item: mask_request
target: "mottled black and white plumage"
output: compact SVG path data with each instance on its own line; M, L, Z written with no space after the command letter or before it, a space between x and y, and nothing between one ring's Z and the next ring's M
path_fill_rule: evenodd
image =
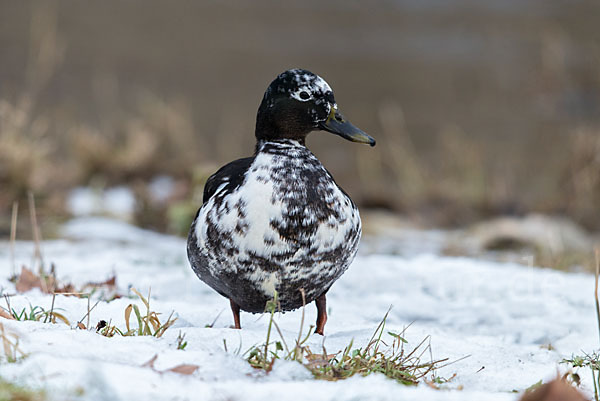
M225 297L230 299L237 327L239 327L239 309L255 313L264 311L266 302L277 292L281 310L293 310L303 305L301 290L304 289L306 303L316 300L322 322L316 331L323 333L325 294L331 286L346 270L356 254L361 234L361 223L358 210L350 198L336 183L331 175L305 145L305 137L309 132L320 129L335 133L353 141L374 145L374 140L345 120L338 110L331 88L322 78L306 70L294 69L280 74L267 89L257 114L256 133L257 143L254 156L237 160L226 165L209 178L205 186L203 203L191 227L188 242L188 256L192 267L199 278Z

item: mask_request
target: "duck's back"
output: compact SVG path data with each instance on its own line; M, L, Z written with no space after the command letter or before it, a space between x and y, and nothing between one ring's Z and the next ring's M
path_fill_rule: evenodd
M233 167L226 166L212 177L207 184L208 196L193 223L188 242L188 254L194 270L200 278L221 294L231 299L243 309L252 312L263 312L266 301L272 298L276 289L283 310L295 309L303 304L300 288L305 291L307 304L325 292L347 268L356 254L361 232L360 217L352 201L336 184L332 177L311 152L296 141L282 140L262 143L254 158L242 159Z

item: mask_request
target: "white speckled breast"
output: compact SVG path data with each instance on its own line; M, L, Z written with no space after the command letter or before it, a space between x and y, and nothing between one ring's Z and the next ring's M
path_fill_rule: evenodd
M304 289L307 303L324 293L347 268L356 254L361 232L361 224L358 210L350 199L337 185L331 176L312 153L307 148L292 140L262 143L240 186L231 191L225 191L227 182L223 182L212 197L202 206L191 230L200 256L192 266L199 276L221 294L235 301L243 310L260 313L276 289L283 310L294 309L302 305L300 289Z

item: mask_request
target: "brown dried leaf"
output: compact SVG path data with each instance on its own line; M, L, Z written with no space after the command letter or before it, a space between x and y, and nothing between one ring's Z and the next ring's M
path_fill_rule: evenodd
M155 312L152 312L149 317L149 320L152 326L153 326L153 330L156 332L161 326L160 327L160 322Z
M18 293L26 292L34 288L39 288L42 292L47 293L51 293L55 287L55 282L54 278L50 276L43 278L35 274L24 266L23 265L21 273L18 278L16 285L16 289Z
M309 349L308 352L306 356L305 356L308 361L308 365L314 367L320 366L324 366L330 363L337 355L338 354L330 354L326 355L313 353L311 353Z
M437 384L430 380L424 380L425 384L429 387L433 389L439 390L440 388Z
M138 291L134 288L132 287L131 289L142 301L148 310L150 308L148 300Z
M77 325L78 328L84 330L86 330L86 326L81 322L78 322Z
M125 317L126 328L129 333L130 330L130 326L129 322L133 306L132 304L129 304L126 308L124 313Z
M117 285L117 276L112 276L112 277L104 281L98 282L90 282L86 284L86 286L95 287L113 287Z
M150 360L141 365L143 367L149 367L153 369L154 369L154 364L158 357L158 354L155 354Z
M67 296L76 295L77 292L74 286L74 285L70 283L56 289L55 290L54 292L57 293L62 293L60 294L66 293Z
M118 290L116 284L116 276L113 276L104 281L98 282L89 282L85 284L81 287L81 292L87 291L88 292L93 291L97 289L100 289L107 292L107 300L112 300L123 297L122 295L117 293Z
M533 391L527 392L522 396L521 401L585 401L586 399L579 391L565 381L558 379L554 380L541 386Z
M177 319L178 318L173 318L175 319L170 319L157 331L155 336L158 338L160 338L165 332L165 331L173 325Z
M186 375L190 375L194 373L195 371L199 369L199 365L187 364L182 364L174 367L166 370L166 371L173 372Z
M108 287L112 287L116 286L116 276L113 275L112 277L102 282L90 282L86 283L84 287L101 287L105 286Z
M11 320L15 320L15 318L9 313L2 308L0 308L0 317Z
M53 322L56 323L56 320L57 318L65 323L65 324L70 326L70 323L68 319L63 315L55 311L52 311L51 314L52 319L53 317Z
M311 353L306 355L306 359L310 361L323 361L328 362L335 358L338 354L330 354L326 355L326 359L325 359L323 354L315 354Z
M39 276L36 275L24 266L23 265L21 273L18 278L16 285L16 290L21 293L28 291L34 288L42 288L41 280Z

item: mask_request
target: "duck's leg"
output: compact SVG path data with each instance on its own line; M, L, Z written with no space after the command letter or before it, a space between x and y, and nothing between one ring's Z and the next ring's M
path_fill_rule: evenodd
M326 303L326 294L323 294L315 300L317 308L317 317L315 333L317 334L324 335L324 328L327 320Z
M230 304L234 319L234 328L237 329L241 329L240 316L240 307L232 300L230 300Z

